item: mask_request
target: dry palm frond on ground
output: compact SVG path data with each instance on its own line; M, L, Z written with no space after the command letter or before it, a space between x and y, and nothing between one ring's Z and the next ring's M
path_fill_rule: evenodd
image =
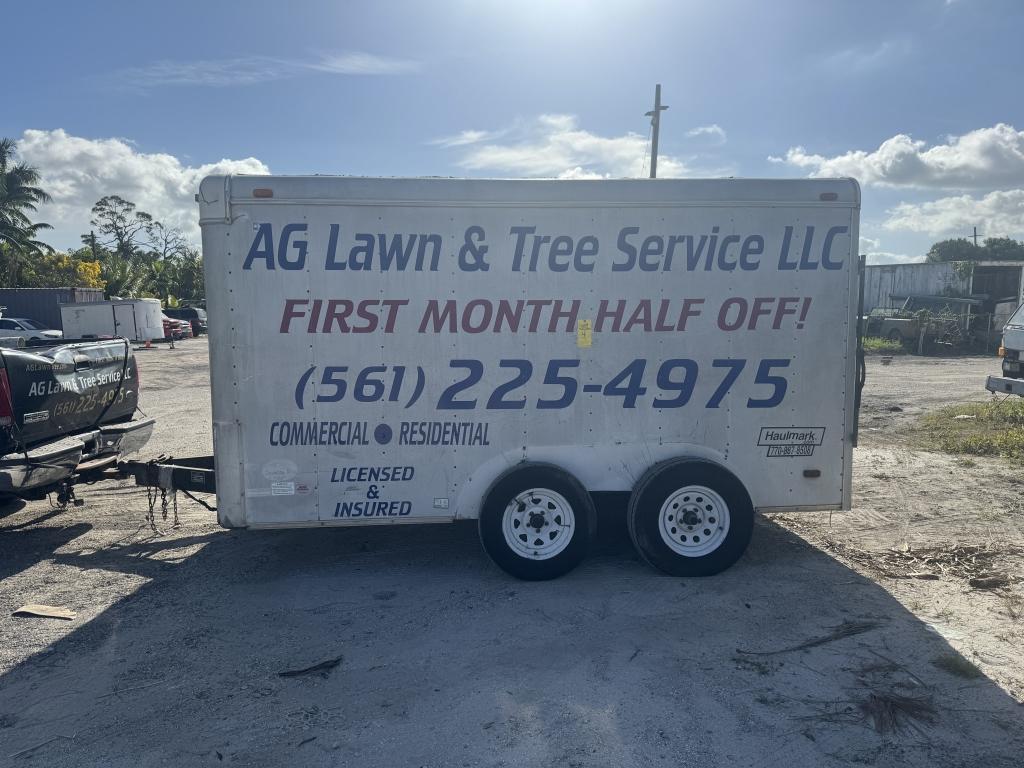
M947 577L980 581L972 586L983 588L1011 585L1021 579L1012 575L1019 574L1024 556L1024 547L1016 545L943 543L917 548L907 546L879 551L870 551L826 537L817 542L825 549L847 560L858 564L890 578L924 578ZM989 585L984 582L989 579L993 580Z

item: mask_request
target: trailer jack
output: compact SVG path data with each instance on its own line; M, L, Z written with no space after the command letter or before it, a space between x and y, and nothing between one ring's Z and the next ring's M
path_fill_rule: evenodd
M84 500L77 497L71 479L60 482L57 491L57 504L60 509L65 509L70 505L76 507L81 507L85 504Z

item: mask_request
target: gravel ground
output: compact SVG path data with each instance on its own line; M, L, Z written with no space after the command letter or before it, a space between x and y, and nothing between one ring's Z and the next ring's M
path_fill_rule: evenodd
M93 766L221 765L402 766L831 766L864 763L892 766L1019 766L1024 749L1021 585L992 591L970 587L971 566L955 554L987 547L991 562L1020 575L1020 563L1005 553L1023 541L1018 467L992 460L967 467L953 457L919 451L902 436L918 413L954 401L985 398L984 376L997 368L992 358L922 359L898 357L887 367L871 359L855 473L855 510L760 518L749 551L735 568L707 580L659 577L614 541L569 576L547 583L516 583L488 562L471 525L251 532L222 530L200 505L180 500L181 527L154 534L144 523L146 494L126 483L104 482L83 490L87 506L59 511L40 501L0 510L0 765ZM159 423L146 456L210 453L207 344L201 339L140 354L144 407ZM78 612L73 622L10 617L26 601L62 605ZM924 580L895 560L939 578ZM326 662L318 671L281 676Z

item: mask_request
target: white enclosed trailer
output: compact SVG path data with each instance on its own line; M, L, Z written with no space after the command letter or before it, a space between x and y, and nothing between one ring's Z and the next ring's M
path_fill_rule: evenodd
M145 298L61 304L60 308L64 338L123 337L133 341L147 341L164 337L161 304L159 300Z
M681 180L545 181L221 176L204 179L199 195L208 302L218 516L223 526L259 528L434 522L478 518L483 545L500 566L522 578L549 578L566 572L584 557L595 528L593 497L603 492L629 493L628 522L634 543L646 561L672 574L700 575L718 572L738 559L749 542L754 510L846 509L850 506L852 445L855 423L859 188L854 180Z

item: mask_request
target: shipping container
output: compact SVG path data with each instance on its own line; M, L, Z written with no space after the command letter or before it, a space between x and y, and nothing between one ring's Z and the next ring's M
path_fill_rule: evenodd
M259 528L438 522L476 518L484 548L501 567L524 579L551 578L570 570L585 556L596 527L594 499L606 494L624 500L630 538L645 561L673 575L708 575L735 563L749 543L754 511L849 509L856 416L859 186L852 180L655 180L545 181L218 176L204 179L199 195L208 304L218 516L223 526Z
M5 316L28 318L35 320L52 329L62 330L60 306L69 303L103 301L103 289L78 287L59 287L57 288L16 288L0 289L0 306Z

